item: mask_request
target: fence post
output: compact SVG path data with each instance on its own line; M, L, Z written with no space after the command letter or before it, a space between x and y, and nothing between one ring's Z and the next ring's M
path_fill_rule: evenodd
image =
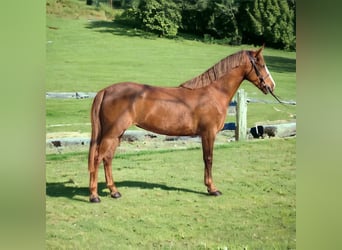
M236 116L236 123L237 121L236 131L235 138L236 136L236 141L242 141L247 139L247 93L243 90L245 89L239 89L237 93L237 97Z

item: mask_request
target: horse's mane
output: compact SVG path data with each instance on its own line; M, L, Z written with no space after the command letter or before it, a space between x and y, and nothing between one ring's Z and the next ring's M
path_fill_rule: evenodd
M190 89L195 89L204 87L208 85L222 77L228 71L243 64L244 62L243 58L244 58L245 51L242 50L223 59L203 73L181 84L180 87L182 87Z

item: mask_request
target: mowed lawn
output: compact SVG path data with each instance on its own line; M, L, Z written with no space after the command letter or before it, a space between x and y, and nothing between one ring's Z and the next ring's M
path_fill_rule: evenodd
M88 203L87 153L78 153L47 155L46 164L46 249L296 249L296 174L295 157L296 139L268 139L217 145L214 154L213 174L215 183L224 195L217 197L211 197L206 194L206 189L203 183L203 172L202 153L199 147L186 150L143 151L138 153L119 153L114 161L113 173L118 187L123 196L117 200L110 198L109 192L105 186L103 168L99 173L99 191L102 201L98 204Z

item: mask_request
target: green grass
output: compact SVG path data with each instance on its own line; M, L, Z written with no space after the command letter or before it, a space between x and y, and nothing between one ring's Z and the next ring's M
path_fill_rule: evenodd
M46 99L46 132L72 131L73 132L91 132L90 119L90 112L92 101L92 99Z
M163 86L176 86L188 79L199 74L227 55L236 52L240 48L226 47L215 45L208 45L194 41L182 41L144 37L127 35L120 30L116 33L115 24L111 29L93 26L88 20L72 20L48 17L47 21L48 25L60 28L56 30L47 30L47 40L52 42L47 44L47 91L96 91L113 83L123 81L134 81Z
M226 247L230 249L296 249L296 201L295 152L296 138L287 139L260 140L246 143L234 143L216 146L214 153L214 161L213 174L215 183L224 194L219 197L210 197L206 195L203 183L203 167L201 150L197 148L185 150L144 151L137 153L119 153L114 161L113 173L118 187L123 196L119 201L110 198L104 182L102 167L99 173L99 189L102 200L100 204L88 204L87 153L78 153L47 155L46 162L46 249L222 249Z
M108 20L113 19L115 15L115 11L108 6L108 4L101 4L98 8L94 6L90 6L86 5L84 0L46 0L46 12L49 16L53 15L57 17L64 18L70 18L74 19L85 18L94 18L104 20ZM104 2L104 0L100 0L100 2Z
M175 86L203 72L224 57L243 49L253 49L253 47L244 45L237 47L218 45L209 45L201 42L190 40L172 40L160 38L146 38L139 36L131 35L127 32L123 32L121 27L112 22L104 22L100 25L84 19L76 20L64 19L47 16L47 26L57 27L57 30L47 28L47 40L52 42L47 43L47 91L96 91L113 83L123 81L134 81L162 86ZM266 57L269 55L275 66L269 65L271 72L279 87L279 94L285 98L295 98L295 53L266 49L264 53ZM263 94L250 84L244 88L251 90L250 96L263 96ZM277 72L288 60L292 66L288 72ZM285 91L281 86L285 86L290 92Z

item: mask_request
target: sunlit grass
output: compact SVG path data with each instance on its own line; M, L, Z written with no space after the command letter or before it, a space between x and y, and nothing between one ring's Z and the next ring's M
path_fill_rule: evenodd
M114 247L120 249L220 249L294 249L296 245L296 198L295 156L296 138L291 139L268 139L245 143L233 143L217 146L214 152L214 161L213 174L215 183L224 194L219 197L208 197L203 182L203 167L201 149L149 151L119 153L113 164L113 173L118 187L123 196L120 200L111 199L104 183L104 175L101 167L99 174L99 188L102 201L100 204L89 204L88 197L87 153L79 153L48 155L46 159L46 241L48 249L60 248L75 249L110 249Z

